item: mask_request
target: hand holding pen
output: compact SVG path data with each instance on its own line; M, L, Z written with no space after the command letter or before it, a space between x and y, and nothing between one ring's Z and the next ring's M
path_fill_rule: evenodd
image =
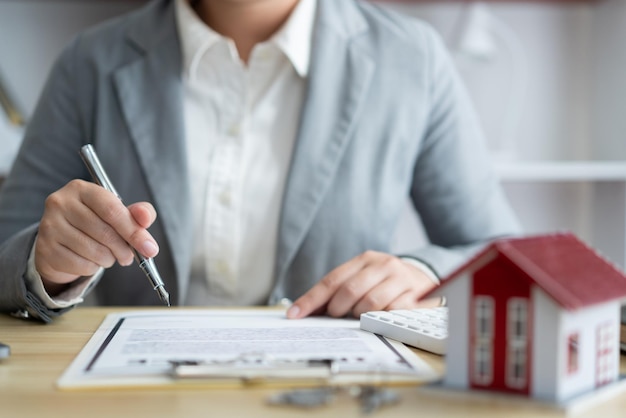
M114 187L99 160L92 146L89 144L82 147L80 151L81 156L95 182L112 193L121 200L121 198ZM152 258L148 258L143 255L133 247L131 247L135 259L161 300L170 307L170 301L169 294L166 289L155 264Z
M121 265L131 265L135 256L131 247L145 258L155 257L158 252L158 244L146 229L156 220L156 212L151 204L144 202L135 203L126 207L116 195L93 183L80 180L73 180L47 198L35 246L35 265L49 294L54 296L63 290L67 285L81 276L92 276L102 267L111 267L116 261Z

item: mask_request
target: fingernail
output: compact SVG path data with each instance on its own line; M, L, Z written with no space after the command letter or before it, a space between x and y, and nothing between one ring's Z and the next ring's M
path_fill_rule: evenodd
M290 318L297 318L297 317L300 312L300 308L296 305L292 305L288 310L287 313L287 317Z
M150 257L154 256L158 253L159 249L157 245L153 241L147 240L142 244L141 251L144 256L146 256Z

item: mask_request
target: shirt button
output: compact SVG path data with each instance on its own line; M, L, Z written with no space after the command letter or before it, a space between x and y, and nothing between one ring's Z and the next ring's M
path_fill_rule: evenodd
M241 131L241 127L238 123L231 125L228 131L228 135L232 137L236 137L240 135Z
M227 261L226 261L222 259L217 261L216 268L219 274L227 278L230 278L230 269Z
M229 190L225 190L220 193L219 198L220 202L225 206L230 206L231 202L231 194Z

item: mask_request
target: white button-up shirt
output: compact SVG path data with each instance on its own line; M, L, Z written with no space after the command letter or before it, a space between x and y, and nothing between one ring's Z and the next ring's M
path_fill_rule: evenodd
M199 19L186 0L176 0L176 14L183 59L184 108L185 134L191 184L194 224L194 249L189 290L185 302L189 305L249 305L265 303L274 283L274 267L282 199L298 127L306 86L316 6L316 0L301 0L283 27L267 41L256 45L251 52L247 65L241 61L233 41L215 32Z

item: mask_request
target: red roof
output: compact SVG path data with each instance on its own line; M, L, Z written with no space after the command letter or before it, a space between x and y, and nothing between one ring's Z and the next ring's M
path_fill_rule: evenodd
M626 297L626 275L616 267L571 233L560 233L530 237L498 240L494 242L475 257L444 279L443 287L447 280L451 281L477 262L495 251L542 289L565 309L571 310Z

